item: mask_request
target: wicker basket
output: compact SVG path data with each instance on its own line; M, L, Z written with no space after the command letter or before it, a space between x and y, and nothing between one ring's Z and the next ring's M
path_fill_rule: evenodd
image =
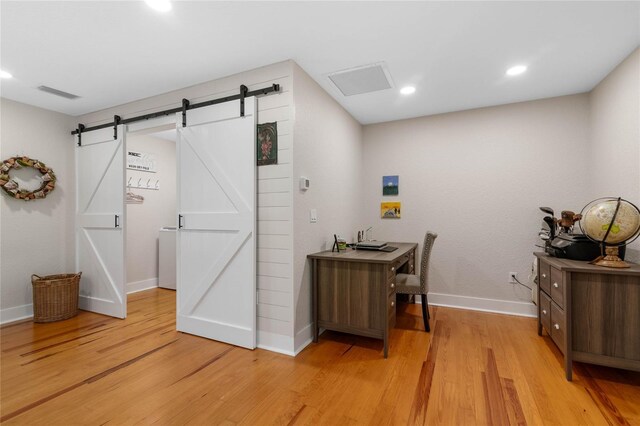
M77 315L78 311L79 283L82 272L75 274L68 274L52 275L41 277L37 275L32 275L34 322L43 323L57 321L67 319Z

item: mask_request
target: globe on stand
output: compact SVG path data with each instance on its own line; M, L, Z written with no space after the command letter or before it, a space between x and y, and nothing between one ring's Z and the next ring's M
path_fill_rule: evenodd
M592 263L599 266L618 268L627 268L631 266L619 258L619 248L635 240L640 234L640 209L629 201L619 198L600 198L588 203L582 210L582 219L580 223L581 230L587 237L601 245L606 255L595 259Z

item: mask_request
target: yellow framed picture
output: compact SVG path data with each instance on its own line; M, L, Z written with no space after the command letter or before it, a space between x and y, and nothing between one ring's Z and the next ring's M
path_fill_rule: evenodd
M398 219L401 218L401 202L381 202L381 218L385 219L388 218L394 218Z

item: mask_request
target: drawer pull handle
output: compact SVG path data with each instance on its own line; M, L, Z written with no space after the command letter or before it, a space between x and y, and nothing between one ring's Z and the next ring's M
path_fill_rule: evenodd
M554 324L554 328L557 330L561 329L560 328L559 324L555 323L557 324Z
M557 282L554 282L553 285L554 288L558 288L559 286Z
M395 306L395 302L393 300L391 303L391 307Z
M547 311L543 309L542 312L543 315L546 315L547 313Z
M542 278L546 278L547 277L545 273L543 273L542 276Z
M392 282L390 286L392 289L395 288L395 284L393 283Z

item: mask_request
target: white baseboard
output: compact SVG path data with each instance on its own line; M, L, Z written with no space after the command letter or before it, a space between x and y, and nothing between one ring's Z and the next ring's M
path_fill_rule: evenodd
M294 347L294 340L292 337L258 330L257 335L257 348L263 349L291 356L295 356Z
M537 317L537 307L531 302L522 302L481 298L446 294L434 293L428 293L428 303L431 305L448 307L487 312L528 317ZM418 297L415 302L420 303L420 298Z
M133 293L158 287L158 278L153 278L134 282L127 283L126 290L127 294Z
M34 305L30 304L23 305L0 310L0 324L4 324L13 322L33 317L33 306Z
M298 354L307 346L311 343L313 339L312 330L312 324L308 324L308 325L304 327L300 331L296 333L294 340L294 357Z

